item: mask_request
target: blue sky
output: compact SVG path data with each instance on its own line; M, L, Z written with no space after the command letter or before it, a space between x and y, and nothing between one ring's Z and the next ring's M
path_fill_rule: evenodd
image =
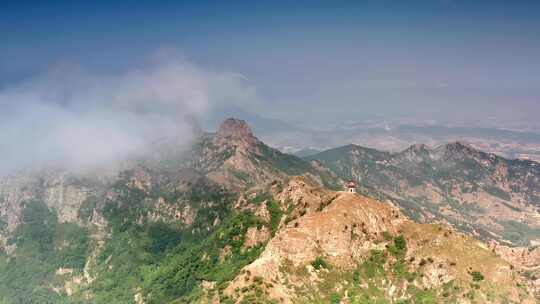
M480 121L486 118L534 123L540 111L540 1L488 1L454 0L396 1L385 0L357 1L23 1L3 1L0 5L0 88L7 88L32 78L62 64L75 64L97 73L114 74L143 64L159 49L168 49L182 55L191 63L207 70L241 74L256 90L260 103L253 109L266 115L292 120L331 120L402 116L451 121Z

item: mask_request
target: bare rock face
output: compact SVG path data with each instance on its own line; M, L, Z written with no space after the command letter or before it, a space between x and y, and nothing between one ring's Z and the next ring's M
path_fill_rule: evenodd
M243 120L229 118L222 123L217 132L216 137L216 142L221 143L229 141L239 142L243 142L249 144L255 144L259 142L259 141L253 134L250 128L247 123Z
M270 232L268 228L264 226L260 229L256 227L250 227L247 232L245 238L246 236L246 239L244 243L244 248L254 247L267 241L270 237Z
M92 189L78 182L65 173L51 172L43 175L31 174L24 174L13 176L0 177L0 223L2 223L0 231L0 247L14 230L20 222L20 217L24 203L33 200L42 201L48 208L56 210L59 222L78 222L77 213L80 207L87 197L93 193Z
M306 162L289 155L287 155L267 146L254 136L248 124L242 120L230 118L223 122L214 136L206 138L200 143L196 164L197 169L204 173L209 179L230 189L242 189L249 185L262 184L274 180L280 180L286 177L285 172L295 166L300 166L304 171L304 166L309 166ZM284 164L287 163L287 167L279 167L275 164Z
M353 194L343 193L334 199L330 205L320 212L310 212L290 222L280 229L278 234L269 242L265 250L257 260L245 268L243 274L234 280L228 288L229 293L237 288L241 288L250 277L261 277L267 282L272 282L273 286L269 291L270 296L275 299L281 299L286 303L291 303L295 293L283 283L289 280L295 281L288 271L284 272L284 265L289 265L293 268L303 268L318 257L323 256L334 264L341 268L352 268L356 259L366 255L382 240L385 231L395 234L399 226L405 219L397 210L367 198L361 198ZM304 189L307 194L304 199L312 196L310 187L304 184ZM303 181L293 180L290 187L297 187Z
M488 246L500 256L510 263L529 279L529 283L537 295L540 295L540 247L510 247L491 242Z
M246 290L246 286L260 286L268 297L282 303L295 303L302 298L306 303L314 301L310 296L330 287L328 278L344 277L344 273L357 269L358 265L371 260L374 251L382 252L393 245L392 236L401 235L407 243L403 258L405 268L412 273L425 273L407 280L400 280L390 276L380 282L379 288L393 301L409 298L407 285L420 289L442 290L445 284L456 284L461 289L459 297L465 298L466 289L471 283L471 273L476 270L483 274L487 285L494 284L498 289L492 292L480 286L478 292L479 302L490 303L500 303L499 299L507 298L511 301L523 303L534 303L529 289L525 291L515 287L517 272L506 262L476 240L439 225L417 224L407 219L397 208L357 194L325 190L311 185L301 178L291 179L281 192L273 195L285 210L286 202L303 211L298 214L291 212L287 219L283 219L277 234L271 239L258 259L245 267L224 292L239 301L246 298L242 290ZM397 260L389 256L384 268L387 274L391 274ZM313 262L321 258L331 266L324 269L316 268ZM333 286L333 292L339 292L342 287L350 283L344 281ZM487 296L498 299L492 301Z

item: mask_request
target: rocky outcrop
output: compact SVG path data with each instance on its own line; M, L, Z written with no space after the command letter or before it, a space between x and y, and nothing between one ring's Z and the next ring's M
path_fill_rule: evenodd
M79 209L84 201L91 195L97 191L96 188L84 183L83 181L65 172L41 172L15 175L0 177L0 220L3 224L0 230L0 244L4 243L20 222L20 217L24 203L30 201L35 200L43 202L48 208L55 211L58 217L59 223L68 222L77 222Z
M369 198L354 194L341 192L336 193L311 186L302 179L293 178L278 196L289 201L296 201L296 206L304 207L297 202L304 202L309 206L318 206L317 210L304 213L297 218L285 223L256 261L245 267L239 276L226 288L226 293L239 300L244 296L242 290L248 290L244 286L258 286L264 290L264 294L280 303L293 303L303 296L301 290L309 290L311 294L318 292L329 272L345 273L356 269L358 265L368 260L374 250L383 250L392 244L390 236L403 235L407 242L407 250L403 259L408 262L408 269L422 270L425 275L405 282L388 280L382 285L388 297L394 300L409 298L406 285L412 284L419 288L442 290L442 286L451 282L461 286L467 286L471 280L471 266L476 271L483 273L490 283L502 288L500 293L489 295L496 297L509 297L513 302L534 303L530 294L524 296L520 290L511 285L516 274L511 270L511 266L475 240L442 226L416 224L410 221L395 208ZM326 261L328 269L316 270L314 262L318 259ZM321 205L321 197L332 197L331 201ZM343 284L335 284L336 293L348 283L344 281ZM482 297L489 297L484 289Z
M235 142L243 142L248 145L253 145L261 142L253 135L253 134L250 128L246 122L242 120L231 118L229 118L222 123L219 128L216 134L214 141L217 144L221 144Z
M258 227L250 227L247 231L245 237L244 248L254 247L265 243L270 237L270 233L269 229L265 226L264 226L259 229Z
M540 296L540 247L511 247L498 244L496 242L491 242L489 246L492 250L504 259L509 262L524 276L528 279L529 286L534 290L537 296Z
M224 121L215 134L211 134L201 139L196 146L191 162L195 168L206 175L209 179L226 187L237 190L245 189L250 186L265 184L274 180L283 180L293 172L298 175L310 173L316 175L316 170L305 161L291 155L284 154L277 150L267 146L254 136L246 122L241 120L231 118Z

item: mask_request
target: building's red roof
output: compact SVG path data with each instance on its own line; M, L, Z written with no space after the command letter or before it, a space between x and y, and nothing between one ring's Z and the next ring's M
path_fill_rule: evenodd
M345 187L350 188L356 188L356 183L353 181L348 181L345 185Z

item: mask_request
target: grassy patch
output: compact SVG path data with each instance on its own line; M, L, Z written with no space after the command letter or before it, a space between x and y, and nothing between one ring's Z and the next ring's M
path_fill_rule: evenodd
M470 273L473 280L473 281L477 282L485 280L484 279L484 277L482 273L478 271L473 271Z
M273 200L268 200L266 205L269 213L270 215L270 223L269 223L272 237L277 232L283 213L278 203Z
M390 245L388 249L391 254L398 258L402 258L406 255L407 246L405 238L403 235L398 235L400 236L395 237L392 245Z
M311 264L314 268L318 270L321 269L330 269L330 265L326 262L326 260L321 257L317 257L314 261L311 262Z

